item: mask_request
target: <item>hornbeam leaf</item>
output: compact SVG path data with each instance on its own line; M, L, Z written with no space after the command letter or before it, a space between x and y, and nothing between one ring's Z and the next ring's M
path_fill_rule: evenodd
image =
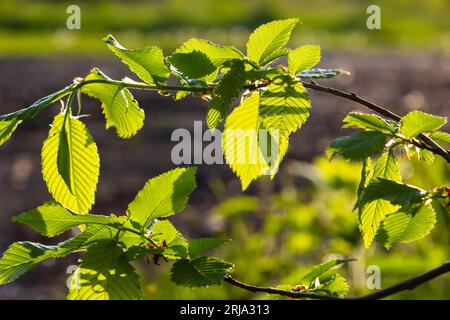
M113 234L106 233L106 227L94 225L88 227L88 229L82 233L74 237L55 246L49 246L31 242L17 242L12 244L3 255L0 261L0 285L6 284L13 281L42 262L51 258L61 258L66 256L90 242L97 239L111 238Z
M203 257L192 260L182 259L177 261L173 266L171 270L171 280L178 285L189 287L199 287L213 285L220 285L224 277L229 274L234 266L231 264L212 257Z
M195 167L189 168L180 168L174 169L149 180L136 196L134 200L129 204L127 212L131 220L139 225L141 230L145 230L150 224L153 219L170 216L183 210L186 205L189 195L196 187L195 177L196 171Z
M271 83L266 90L261 93L260 104L260 116L264 127L273 130L279 130L280 133L284 135L288 135L296 131L305 123L309 116L311 107L311 102L307 92L303 85L300 83L286 83L279 85L280 84Z
M326 155L329 159L333 158L335 154L338 154L344 158L350 160L362 160L366 158L382 151L386 143L387 137L385 134L378 132L358 132L349 136L341 137L333 141L326 151Z
M320 60L321 55L320 46L314 45L304 45L290 52L288 56L288 69L291 74L295 75L302 71L309 69L315 66Z
M83 123L76 118L70 115L59 114L55 117L47 139L44 142L42 150L42 172L49 191L55 200L68 209L76 213L83 214L88 214L95 201L95 193L98 180L100 164L97 147L92 137Z
M105 225L120 224L120 223L116 216L86 215L73 214L63 207L53 201L49 201L40 206L35 209L16 216L12 217L12 221L21 223L28 226L40 234L45 236L52 237L60 234L68 230L83 224L96 224Z
M428 235L434 227L436 222L436 214L432 206L428 204L420 207L421 208L403 210L389 215L384 219L380 228L377 233L376 240L383 244L388 249L394 242L407 243L421 239Z
M387 215L398 210L398 206L392 204L388 201L383 199L377 199L361 207L358 213L359 226L363 236L364 243L366 247L370 246L380 226L380 224ZM383 178L395 181L401 181L400 170L397 158L395 156L392 151L390 151L383 154L376 162L373 172L372 179ZM360 200L364 195L365 190L363 189L362 193L359 197Z
M432 133L430 137L435 140L438 141L443 142L449 144L450 144L450 134L445 132L438 131L436 132Z
M10 138L12 134L16 129L17 127L22 121L17 118L14 118L10 120L0 120L0 146L6 142Z
M422 202L427 193L425 190L413 186L382 178L376 178L366 188L362 197L358 203L358 207L361 207L368 203L379 199L383 199L388 201L395 205L399 205L408 207Z
M297 73L297 78L304 78L325 79L330 78L343 74L343 75L347 75L351 74L347 71L340 69L330 69L314 68L307 70L303 71L298 74Z
M119 44L115 38L111 35L108 35L104 40L113 53L119 57L125 64L127 64L131 71L137 74L139 78L148 83L157 84L164 83L170 75L169 69L165 63L163 53L161 49L155 46L150 46L139 49L128 49Z
M207 250L227 243L231 240L227 239L209 238L199 238L193 240L189 243L189 247L188 250L190 258L194 258L198 256L200 254Z
M298 19L294 18L293 19L289 19L273 21L258 27L250 36L246 46L247 48L247 57L259 65L265 65L278 57L278 51L283 50L284 45L289 41L291 33L298 21Z
M314 266L312 269L302 276L299 282L299 284L309 287L313 285L314 280L330 270L334 267L351 261L354 261L354 259L333 259L331 260L326 262L319 265Z
M129 138L136 134L143 126L145 115L144 111L141 109L129 90L118 86L104 83L91 83L82 87L82 91L90 96L99 100L102 102L102 107L106 120L106 128L115 127L119 137L124 138ZM94 68L89 75L86 76L85 80L112 80L98 69Z
M279 129L264 128L259 112L260 92L255 92L243 100L226 119L222 142L225 158L231 169L237 174L241 181L242 189L245 190L252 181L263 175L269 175L273 177L277 171L280 163L286 153L288 146L288 137L282 134Z
M428 132L432 132L437 130L441 128L447 121L447 117L439 117L425 113L418 110L416 110L409 113L400 120L400 128L399 132L408 138L413 138L421 133Z
M201 52L206 55L215 67L218 68L226 62L232 60L241 60L244 58L242 53L234 47L230 46L222 46L218 45L206 40L192 38L183 43L181 47L176 50L177 53L189 53L193 51L197 51Z
M134 269L125 257L125 253L117 244L110 240L106 240L94 245L90 246L83 257L79 268L72 278L67 299L72 300L136 300L141 298L139 277Z
M395 134L395 126L391 123L388 122L382 118L376 115L372 114L365 114L356 112L352 112L347 115L347 117L342 121L346 123L342 128L357 127L361 128L367 131L375 131L388 134Z
M179 72L184 76L190 79L199 79L215 72L217 68L212 62L207 55L200 51L195 50L195 51L184 53L186 52L176 52L167 58L168 62Z
M33 118L44 108L49 105L59 100L70 93L74 86L73 84L72 84L60 90L38 100L28 107L5 115L0 115L0 121L23 120Z
M218 84L215 88L212 94L212 98L208 109L207 118L207 124L210 129L215 129L227 115L234 101L239 95L245 83L245 68L244 63L240 60L234 60L230 62L230 70L223 76Z

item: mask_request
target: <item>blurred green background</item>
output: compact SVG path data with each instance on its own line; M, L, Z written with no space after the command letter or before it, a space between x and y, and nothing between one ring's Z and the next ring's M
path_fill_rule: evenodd
M414 0L379 1L347 0L336 1L326 0L305 1L293 0L168 0L140 1L136 0L120 1L75 1L81 10L81 30L73 31L66 30L67 8L73 2L56 0L50 1L15 0L1 0L0 5L0 53L19 55L54 54L81 54L93 55L108 53L100 41L107 33L113 33L121 39L126 39L129 46L140 46L144 44L156 44L166 50L172 50L189 37L202 37L218 43L231 43L241 48L245 45L248 34L257 26L270 20L289 17L299 17L303 25L295 30L292 45L311 42L319 42L324 48L336 48L349 51L370 49L377 50L382 48L412 50L422 49L443 50L450 51L450 20L448 16L450 5L449 0L430 0L426 1ZM367 9L369 4L377 4L381 7L382 29L369 31L366 27Z
M60 88L76 76L83 76L92 66L99 66L118 78L128 71L112 55L101 40L111 32L127 47L161 46L167 54L191 37L205 38L214 42L232 44L243 50L250 31L264 23L278 18L298 17L302 23L295 30L289 46L312 43L321 45L324 55L320 66L342 67L352 71L352 76L331 80L331 85L360 93L403 114L415 107L444 116L450 116L449 84L450 80L450 0L344 1L255 0L81 1L63 1L1 0L0 5L0 105L3 114L23 107L40 97ZM366 267L377 264L381 269L381 285L385 287L437 266L450 258L450 232L448 211L440 207L437 227L428 237L413 244L395 246L389 251L377 245L364 249L358 229L356 213L352 211L361 165L336 159L329 163L320 156L331 139L344 134L339 128L345 112L358 107L345 101L313 94L312 117L291 142L290 149L275 181L262 180L242 195L235 176L224 166L201 166L199 170L199 187L185 212L174 218L176 227L192 237L215 236L234 239L231 243L212 253L236 265L235 277L245 282L257 285L293 284L302 272L332 255L352 257L358 260L339 270L350 282L352 296L370 292L366 285ZM101 112L94 112L88 123L99 145L103 169L97 199L96 212L108 212L125 206L145 180L170 168L170 132L177 127L191 128L193 118L204 119L204 103L189 99L178 103L156 96L137 94L141 105L151 107L144 132L135 139L123 142L110 132L105 133ZM49 198L39 172L39 150L51 115L45 113L23 128L0 151L0 249L4 250L12 241L27 240L51 242L8 220L10 216L33 208ZM266 298L227 285L202 289L182 289L169 282L169 264L157 266L143 262L135 265L145 278L142 284L145 299L213 299ZM15 283L0 288L0 298L65 298L66 266L76 263L77 256L40 266ZM450 183L450 168L438 158L431 168L418 163L402 161L402 172L406 181L424 188ZM391 298L450 299L450 275L446 275L412 291L399 294ZM77 4L81 9L81 30L66 30L67 6ZM367 30L367 6L375 3L381 7L381 30Z

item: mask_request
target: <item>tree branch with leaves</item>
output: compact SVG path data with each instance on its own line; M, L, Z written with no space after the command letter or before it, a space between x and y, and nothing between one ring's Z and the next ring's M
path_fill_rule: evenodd
M254 181L264 175L275 176L288 148L290 138L309 118L311 102L307 89L319 91L352 100L365 106L377 114L349 113L344 120L344 126L359 129L354 134L336 139L325 152L329 160L338 155L350 161L361 161L363 165L355 209L364 244L368 248L374 240L389 248L394 242L407 243L423 238L434 228L436 221L435 205L439 203L448 208L450 191L447 186L436 186L429 190L403 183L397 158L403 154L431 164L438 155L450 163L450 152L438 143L450 144L450 135L440 130L448 119L416 110L402 117L355 94L320 85L310 79L324 79L347 74L345 70L315 68L321 57L320 46L306 45L292 50L285 47L298 19L285 19L262 25L253 32L248 40L246 55L232 46L221 46L202 39L190 39L169 56L164 57L162 50L155 46L138 49L126 49L112 35L105 38L106 45L140 80L113 80L96 67L84 78L78 78L61 90L40 99L27 108L0 117L0 145L5 143L23 122L38 115L45 108L61 100L61 111L54 119L42 149L42 174L52 199L33 210L13 217L13 221L24 224L43 236L54 237L72 229L81 229L79 234L56 245L27 242L14 242L0 258L0 284L10 283L43 261L83 252L78 268L71 281L67 299L141 299L139 276L130 262L144 258L157 264L162 260L173 260L170 276L175 284L190 287L220 285L223 281L249 291L262 292L294 298L331 299L344 298L349 289L347 282L334 268L352 259L332 260L316 266L299 278L297 283L274 288L258 287L243 283L231 277L233 264L205 254L206 250L228 243L227 239L203 238L188 241L167 218L182 211L195 187L196 168L175 168L148 181L123 214L99 215L92 212L100 169L100 160L96 143L82 120L81 94L85 94L100 101L107 128L114 127L118 136L124 139L132 138L143 127L145 113L133 96L131 90L149 90L179 100L189 95L209 100L206 121L210 129L216 129L223 125L223 153L227 163L240 180L243 192ZM383 298L405 289L410 289L449 271L447 262L442 267L392 287L361 298ZM287 57L287 66L275 63L282 57ZM178 85L167 85L168 78L178 81ZM242 130L251 131L242 141ZM265 131L265 140L259 133Z

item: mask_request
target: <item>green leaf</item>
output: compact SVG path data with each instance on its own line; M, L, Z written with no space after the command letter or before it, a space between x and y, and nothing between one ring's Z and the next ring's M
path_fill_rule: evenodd
M162 253L166 258L173 259L184 258L187 256L187 252L188 242L178 230L174 227L172 223L166 220L157 221L151 226L151 230L152 240L158 244L163 247Z
M264 128L259 113L259 103L260 99L259 92L255 92L243 100L239 106L235 108L231 114L227 117L225 124L222 141L225 158L230 167L240 178L243 191L247 188L252 181L263 175L269 175L273 177L278 169L279 165L287 150L288 144L288 138L282 134L277 129L273 130Z
M155 46L149 46L144 48L129 50L120 45L112 35L108 35L104 40L113 53L119 57L125 64L129 66L130 70L138 75L140 79L148 83L157 84L164 83L170 75L170 71L165 63L163 53L161 49Z
M233 60L230 64L230 69L222 78L213 91L212 96L207 115L207 124L210 129L215 129L227 115L234 101L239 95L242 90L245 83L245 67L243 61L239 60Z
M145 112L141 109L129 90L118 86L104 83L93 83L83 86L82 91L90 96L99 100L102 102L102 109L106 119L106 128L115 127L118 136L122 138L129 138L134 135L142 128L145 116ZM93 80L112 80L98 69L94 68L91 72L85 79L86 81Z
M0 115L0 121L23 120L35 117L42 109L51 104L59 100L70 93L73 90L74 84L72 84L56 92L42 98L38 100L28 107L5 115Z
M394 242L407 243L421 239L428 235L434 227L436 222L436 214L431 204L427 204L415 209L410 208L388 215L384 220L378 232L376 239L388 249Z
M430 135L430 137L434 140L445 143L450 144L450 134L445 132L437 131Z
M120 224L119 220L115 216L87 215L80 215L72 213L53 201L49 201L40 206L35 209L16 216L12 217L12 221L24 224L40 234L45 236L52 237L60 234L68 230L83 224L98 224L105 225Z
M422 149L414 145L406 145L405 147L404 145L408 159L415 159L419 161L423 161L426 165L431 165L434 161L435 158L433 152L430 151L425 149Z
M320 286L320 291L324 291L325 292L329 295L333 295L338 297L340 298L344 298L347 294L350 288L347 282L343 276L339 274L335 274L330 280L324 283Z
M149 180L135 198L129 205L127 211L132 221L139 224L141 230L145 230L150 224L153 219L170 216L183 210L186 205L189 195L196 187L195 177L196 171L195 166L190 168L177 168Z
M267 90L261 93L260 104L260 117L264 127L273 130L279 130L280 134L284 135L288 135L296 131L305 123L309 116L311 107L311 102L307 92L301 83L284 83L280 85L273 83L268 86Z
M333 259L329 261L313 267L313 268L304 275L301 278L299 284L303 285L309 288L311 285L312 287L314 280L330 270L334 267L351 261L354 261L354 259Z
M338 154L344 158L350 160L362 160L366 158L382 151L386 143L387 137L385 134L377 132L358 132L349 136L341 137L333 141L326 151L326 156L330 159L334 157L334 155Z
M356 112L352 112L347 115L347 117L342 121L346 123L342 128L358 127L363 129L366 131L375 131L387 134L395 134L395 126L391 123L388 122L382 118L376 115L372 114L365 114Z
M206 40L192 38L182 44L182 46L176 50L176 53L189 53L195 51L205 54L216 68L221 67L226 61L237 59L241 60L244 58L241 52L237 49L231 46L222 46L218 45Z
M361 173L361 178L357 191L357 198L359 199L361 196L365 187L367 186L372 177L373 173L371 166L372 159L369 157L365 159L364 158Z
M382 199L379 199L368 203L362 207L360 209L358 213L359 226L362 233L365 246L369 247L373 240L380 226L381 221L389 214L398 210L397 206L393 205L387 201ZM390 151L383 154L377 161L374 168L372 179L380 178L384 178L396 181L401 181L400 170L397 158L395 156L392 151ZM359 197L360 200L364 195L365 190L364 189Z
M376 178L366 188L362 197L358 204L358 207L362 207L367 203L380 199L386 200L396 205L400 205L404 207L408 207L421 202L427 194L425 190L409 185L381 178Z
M314 45L304 45L290 52L288 56L288 70L291 74L295 75L302 71L309 69L315 66L320 61L321 53L320 46Z
M17 118L13 118L12 120L0 120L0 146L6 142L10 138L12 134L16 129L17 127L22 121Z
M126 259L123 250L111 241L104 241L89 247L83 258L78 270L72 278L67 299L72 300L136 300L141 298L139 277L133 268Z
M447 117L439 117L425 113L418 110L416 110L409 113L400 120L400 128L399 132L407 138L412 138L416 136L421 133L428 132L432 132L437 130L441 128L447 121Z
M98 180L100 163L96 144L84 124L76 118L70 115L59 114L55 117L47 139L44 142L42 150L42 172L49 191L55 200L68 209L76 213L87 214L90 210L95 200L95 193Z
M176 52L168 57L168 62L179 72L184 76L191 79L199 79L208 75L212 74L217 69L207 55L200 51L194 50L195 51L184 53L186 52Z
M313 68L315 69L311 69L303 71L298 74L297 75L298 78L307 78L322 79L326 79L334 77L343 74L343 75L347 75L351 74L347 71L340 69L329 69Z
M89 226L87 230L80 234L55 246L48 246L37 243L27 242L16 242L11 245L0 260L0 285L2 285L13 281L42 262L51 258L62 258L82 247L86 244L96 239L100 239L106 237L111 237L111 235L104 233L105 227L101 226Z
M172 267L171 272L171 280L178 285L189 287L197 287L213 285L220 285L224 277L228 275L234 266L231 264L212 257L203 257L192 260L182 259L177 261Z
M227 239L207 238L199 238L193 240L189 243L189 247L188 250L190 258L194 258L205 251L212 248L223 245L229 242L231 240Z
M291 33L298 21L295 17L294 19L279 20L270 22L259 27L251 34L246 46L247 48L247 55L249 59L260 65L265 65L277 57L278 51L283 49L284 45L289 41Z

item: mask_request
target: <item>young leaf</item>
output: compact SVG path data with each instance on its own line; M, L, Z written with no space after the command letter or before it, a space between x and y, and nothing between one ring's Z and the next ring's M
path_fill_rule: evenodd
M380 199L386 200L396 205L400 205L404 207L408 207L418 203L422 202L423 198L427 195L426 191L416 187L381 178L376 178L366 188L363 195L358 204L358 207L361 207L367 203Z
M359 226L362 233L365 246L369 247L373 240L380 226L381 221L389 214L398 210L397 206L393 205L387 201L382 199L379 199L368 203L362 207L360 209L358 213ZM390 151L383 154L377 161L374 168L372 179L381 178L389 179L395 181L401 181L400 171L398 162L392 151ZM364 197L365 189L362 192ZM360 194L359 199L362 198Z
M153 219L170 216L183 210L187 202L189 195L196 187L195 177L196 171L195 167L189 168L177 168L149 180L135 198L129 205L127 211L132 221L139 224L141 230L145 230L150 224Z
M0 146L8 140L16 129L17 127L22 121L17 118L14 118L10 120L0 120Z
M131 71L137 74L139 78L148 83L157 84L164 83L170 75L170 71L165 63L163 53L161 49L155 46L151 46L139 49L132 49L134 50L127 49L120 45L112 35L108 35L104 40L113 53L119 57L125 64L127 64Z
M344 158L350 160L362 160L366 158L382 151L386 143L387 137L385 134L377 132L358 132L349 136L341 137L333 141L326 151L326 156L330 159L334 157L334 155L338 154Z
M261 93L260 104L260 117L264 127L273 130L279 130L280 134L284 135L288 135L296 131L305 123L309 116L311 107L311 102L307 92L303 85L300 83L285 83L280 85L273 83L268 86L267 90Z
M82 215L74 214L53 201L49 201L40 206L35 209L16 216L12 217L12 221L24 224L40 234L45 236L52 237L60 234L68 230L83 224L96 224L105 225L120 224L119 220L115 216L87 215Z
M55 200L68 209L76 213L87 214L90 210L95 200L95 193L98 180L100 164L97 147L92 137L83 123L76 118L70 115L59 114L55 117L47 139L44 142L42 150L42 171L44 179L50 192Z
M394 242L407 243L421 239L428 235L434 227L436 220L436 214L431 204L428 204L414 210L410 208L389 215L384 219L375 239L389 249Z
M342 128L358 127L363 129L366 131L375 131L387 134L395 134L395 126L391 123L388 122L382 118L376 115L372 114L365 114L356 112L352 112L347 115L347 117L342 121L346 123Z
M400 120L400 128L399 132L407 138L412 138L416 136L421 133L428 132L432 132L437 130L441 128L447 121L447 117L439 117L425 113L418 110L416 110L409 113Z
M354 261L354 259L333 259L329 261L313 267L313 268L304 275L301 278L299 284L303 285L308 287L311 286L315 279L319 277L330 270L334 267L347 262Z
M445 132L437 131L430 135L430 137L434 140L445 143L450 144L450 134Z
M90 96L99 100L102 102L102 109L106 119L106 128L115 127L118 136L122 138L129 138L133 136L142 128L145 116L144 110L140 109L138 104L128 89L109 84L101 83L92 83L83 86L82 91ZM93 80L112 80L98 69L94 68L91 72L85 79L86 81Z
M259 27L251 34L246 46L247 48L247 57L259 65L265 65L277 57L278 51L282 49L287 42L289 41L291 33L298 21L298 19L289 19L273 21Z
M218 45L206 40L192 38L182 44L182 46L176 50L176 53L189 53L195 51L201 52L206 55L215 67L217 68L221 66L226 62L234 59L242 60L244 57L240 51L235 48L231 46L222 46Z
M334 77L342 74L347 75L351 74L349 72L341 69L329 69L313 68L315 69L311 69L303 71L298 74L297 73L297 78L307 78L322 79L326 79Z
M336 296L340 298L344 298L347 294L349 290L349 286L347 282L343 276L339 274L334 274L331 279L323 283L320 287L320 291L323 291L330 295L332 295Z
M111 241L103 241L95 245L90 246L84 256L77 272L73 275L69 293L66 299L73 300L136 300L141 298L139 277L133 268L126 259L123 250L115 243Z
M60 90L36 101L30 106L26 108L16 111L12 113L0 116L0 121L23 120L35 117L42 109L51 104L59 100L70 93L73 88L74 84L72 84Z
M174 227L172 223L166 220L164 220L155 222L151 227L152 240L159 244L163 249L162 253L166 258L173 259L186 258L187 252L188 242L178 230Z
M195 51L185 53L183 52L176 52L169 56L167 60L179 72L184 76L191 79L199 79L215 72L217 68L216 68L207 55L200 51L195 50Z
M60 258L64 257L85 245L86 244L96 239L111 238L111 235L104 232L106 227L93 225L88 227L88 229L82 233L74 237L55 246L48 246L37 243L27 242L19 242L13 243L3 255L0 261L0 285L2 285L13 281L42 262L51 258Z
M200 254L209 249L226 244L231 240L227 239L207 238L206 238L199 238L191 241L189 244L188 250L190 258L192 259L196 257Z
M309 69L315 66L320 61L321 53L320 46L314 45L304 45L290 52L288 56L288 70L291 74L295 75L302 71Z
M244 63L240 60L234 60L230 62L230 69L222 78L214 90L212 96L207 115L207 124L210 129L215 129L221 123L228 113L234 101L239 95L245 83L245 68Z
M233 265L218 259L211 257L202 257L192 260L182 259L177 261L172 267L171 272L171 280L178 285L189 287L197 287L213 285L220 285L224 277L228 275L232 271Z
M263 175L269 175L273 176L276 172L281 161L287 151L288 143L288 138L277 130L266 129L261 124L261 119L259 115L259 92L255 92L241 102L226 119L222 142L225 158L231 169L237 174L241 181L242 189L245 190L252 181Z

